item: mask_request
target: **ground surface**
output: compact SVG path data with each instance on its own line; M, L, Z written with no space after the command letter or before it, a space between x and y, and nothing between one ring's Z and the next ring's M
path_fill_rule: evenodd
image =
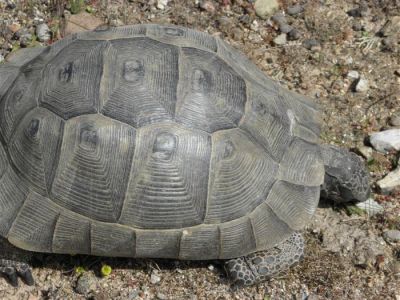
M300 33L291 41L274 40L280 33L277 25L268 19L264 20L256 16L250 0L197 1L170 0L162 9L155 7L164 1L139 0L133 1L91 0L80 6L80 1L59 1L37 0L15 2L0 0L0 60L21 47L50 44L67 32L97 26L102 23L117 25L143 23L179 24L207 32L221 37L241 50L267 74L291 89L314 98L321 107L324 120L322 140L355 149L363 145L369 133L390 127L400 115L400 74L399 29L400 4L398 0L372 0L362 3L358 0L292 1L281 1L281 13L297 3L304 4L304 11L292 16L286 15L287 22ZM374 189L373 198L384 207L384 212L371 217L357 210L325 204L318 208L314 221L306 229L307 250L305 260L299 265L271 281L250 288L236 288L230 285L219 262L187 262L98 258L83 256L29 255L3 245L0 254L20 259L30 259L36 281L33 287L22 285L16 290L0 279L0 299L7 299L268 299L400 299L400 245L384 241L382 233L389 229L400 229L400 192L382 196ZM375 152L369 164L372 185L395 167L396 154L383 155ZM49 26L50 36L41 43L35 29L37 24L43 22ZM355 80L349 71L357 71L367 82L366 87L357 87L362 91L355 92ZM99 271L104 264L112 266L111 275L104 278ZM80 9L90 16L79 19L76 15ZM63 16L74 22L66 27ZM386 23L386 29L379 33ZM99 18L92 22L91 17Z

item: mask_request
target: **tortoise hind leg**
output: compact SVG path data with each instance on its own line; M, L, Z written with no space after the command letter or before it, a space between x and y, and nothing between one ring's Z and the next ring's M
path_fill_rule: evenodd
M237 284L246 285L251 285L268 279L287 269L302 259L304 251L304 240L301 234L297 233L293 233L290 237L273 248L264 251L253 253L243 257L232 259L226 262L225 267L229 277Z
M17 287L18 285L18 276L28 285L33 285L34 281L31 270L28 264L16 261L4 259L0 259L0 274L6 278L10 283L12 286Z

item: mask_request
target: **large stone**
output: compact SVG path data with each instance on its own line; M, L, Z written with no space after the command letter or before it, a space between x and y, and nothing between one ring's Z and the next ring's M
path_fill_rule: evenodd
M277 0L256 0L254 6L256 14L261 18L266 19L279 9L279 4Z
M380 132L374 133L370 135L370 141L373 147L378 151L384 153L394 150L399 151L400 149L400 129L389 129L391 130L387 130Z

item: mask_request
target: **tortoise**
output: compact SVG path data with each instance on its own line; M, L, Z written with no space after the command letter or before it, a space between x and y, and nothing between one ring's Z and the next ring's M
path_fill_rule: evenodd
M316 105L306 97L287 90L269 78L242 54L220 39L204 33L182 27L150 24L109 28L73 34L47 47L22 49L0 66L0 235L18 248L35 252L90 255L115 257L160 258L186 260L224 260L227 274L238 284L250 285L268 279L301 260L304 248L304 241L300 232L314 214L321 195L336 202L363 201L369 196L368 174L362 160L355 154L335 146L320 144L321 116ZM0 271L17 285L17 274L29 284L34 284L30 268L26 263L2 259Z

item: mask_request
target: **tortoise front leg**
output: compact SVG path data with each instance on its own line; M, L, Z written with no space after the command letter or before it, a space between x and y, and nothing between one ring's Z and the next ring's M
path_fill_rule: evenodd
M33 285L34 281L30 267L28 264L16 261L4 259L0 259L0 274L6 278L10 283L12 286L17 287L18 285L18 276L28 285Z
M226 262L225 267L229 277L236 283L242 285L251 285L268 279L287 269L302 259L304 251L304 240L301 234L297 233L293 233L290 237L273 248L263 251L254 253L243 257L232 259Z

